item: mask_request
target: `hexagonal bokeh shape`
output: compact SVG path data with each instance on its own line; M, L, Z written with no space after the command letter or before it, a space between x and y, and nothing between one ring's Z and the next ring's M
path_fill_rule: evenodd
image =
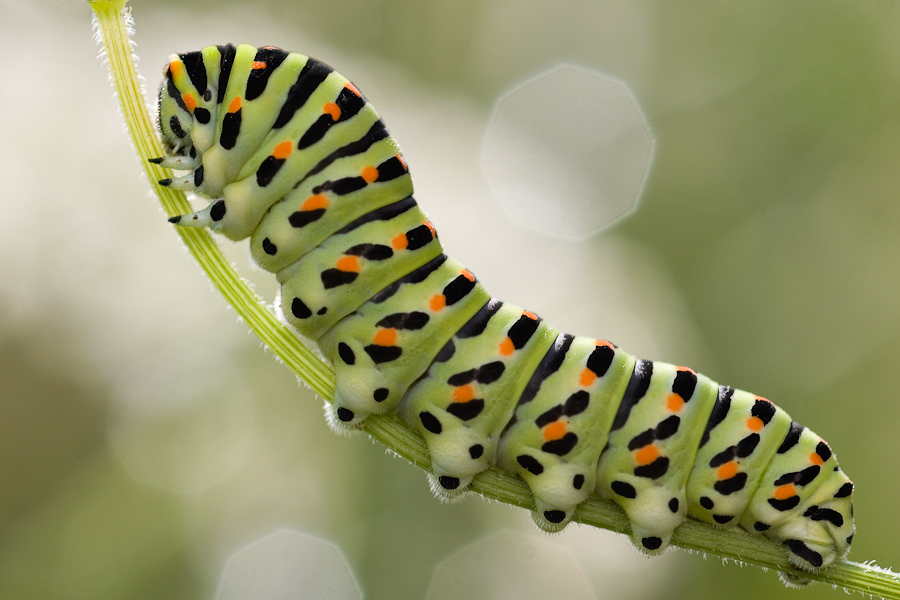
M478 598L528 600L543 600L549 598L565 598L571 600L591 600L595 597L581 568L569 552L546 539L512 532L502 532L486 538L459 551L441 563L436 569L426 596L427 600L447 600L461 598Z
M642 113L629 90L623 83L600 74L571 66L562 66L523 84L499 99L489 124L482 153L482 167L493 191L510 218L523 226L569 238L583 238L617 221L635 208L652 159L654 140Z
M295 531L284 530L245 547L230 558L225 569L216 600L294 600L300 598L319 598L329 600L360 600L362 596L360 589L343 555L334 545Z

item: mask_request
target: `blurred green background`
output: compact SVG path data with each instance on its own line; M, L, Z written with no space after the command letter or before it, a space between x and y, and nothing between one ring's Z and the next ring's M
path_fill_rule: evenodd
M900 5L890 1L758 0L751 2L581 0L424 2L393 0L163 2L134 0L137 51L152 94L168 54L231 41L277 45L316 56L343 71L373 101L398 139L415 177L417 197L436 225L448 250L475 271L495 295L534 310L565 331L609 338L640 356L687 364L723 382L767 396L827 439L856 484L857 535L850 558L900 566L896 498L900 491L893 443L900 428L900 310L900 202ZM462 547L502 530L519 531L572 552L599 598L695 598L699 590L732 598L844 598L829 587L785 590L774 575L677 552L647 562L616 535L576 527L552 538L535 535L526 512L472 498L450 506L432 499L421 473L359 435L344 440L328 432L319 401L258 345L193 264L153 199L129 144L90 31L90 9L79 0L2 1L0 31L8 57L0 74L0 203L0 599L213 599L229 555L283 528L301 531L337 545L368 598L422 599L437 566ZM479 167L479 154L495 100L509 89L562 63L590 68L628 83L657 138L654 160L637 212L584 242L517 228L500 210ZM243 244L228 250L262 295L274 299L274 280L250 267Z

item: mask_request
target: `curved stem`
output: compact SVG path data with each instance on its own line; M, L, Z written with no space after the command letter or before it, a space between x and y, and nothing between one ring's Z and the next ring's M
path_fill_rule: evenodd
M296 335L281 323L231 266L207 231L190 228L175 228L191 253L216 287L244 321L281 361L322 397L330 400L334 391L334 374ZM105 49L114 84L129 131L148 178L168 215L172 216L192 211L184 194L154 183L167 174L146 159L163 155L152 121L147 112L130 45L130 17L125 6L127 0L88 0L95 14L95 23ZM719 529L695 521L686 521L676 531L671 541L674 546L790 574L796 574L787 561L782 546L767 539ZM833 566L818 574L802 573L803 577L873 596L900 600L900 575L874 566L845 562ZM428 469L430 463L424 440L392 415L372 415L364 422L365 431L392 451L420 468ZM524 480L494 468L477 476L471 489L486 497L531 510L532 499ZM622 533L629 533L628 521L622 510L612 502L591 498L578 507L574 521Z

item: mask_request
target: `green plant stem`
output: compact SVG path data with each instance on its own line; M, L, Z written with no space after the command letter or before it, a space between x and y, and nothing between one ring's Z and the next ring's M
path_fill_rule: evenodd
M261 298L257 297L231 266L207 231L190 228L175 228L191 253L216 287L244 321L281 361L322 397L330 400L334 392L334 374L294 333L278 321ZM127 0L88 0L94 12L123 114L135 147L142 160L145 171L167 214L172 216L192 211L183 193L155 184L167 174L146 159L163 155L155 129L146 109L130 46L128 16L125 6ZM783 546L767 539L719 529L689 519L677 529L672 539L674 546L793 575L798 573L788 564ZM869 565L842 561L817 574L802 573L804 577L873 596L900 600L900 575ZM392 415L372 415L366 420L363 430L393 452L421 468L428 469L430 463L424 440ZM471 489L486 497L531 510L532 498L524 480L495 469L477 475ZM591 498L578 507L574 521L626 534L629 530L628 522L622 510L612 502Z

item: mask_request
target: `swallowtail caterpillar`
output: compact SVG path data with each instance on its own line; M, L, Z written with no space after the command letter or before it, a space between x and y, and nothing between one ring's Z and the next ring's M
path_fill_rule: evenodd
M253 259L281 283L281 305L287 322L317 346L336 371L336 395L327 411L330 425L337 429L355 428L371 414L394 412L425 438L432 461L430 478L434 492L449 497L465 491L475 475L493 465L524 478L534 497L533 519L546 532L564 529L578 504L592 494L615 501L629 517L633 545L651 555L664 551L675 528L688 516L716 526L740 529L782 542L790 562L800 570L816 571L847 555L854 532L851 502L853 486L825 441L765 398L718 383L686 367L638 359L609 342L559 332L535 314L491 297L470 271L445 255L434 228L416 204L406 162L376 111L351 82L320 61L272 47L222 45L171 56L159 94L159 127L167 155L152 162L188 173L159 183L212 198L206 209L170 219L181 226L208 227L234 240L249 238Z

